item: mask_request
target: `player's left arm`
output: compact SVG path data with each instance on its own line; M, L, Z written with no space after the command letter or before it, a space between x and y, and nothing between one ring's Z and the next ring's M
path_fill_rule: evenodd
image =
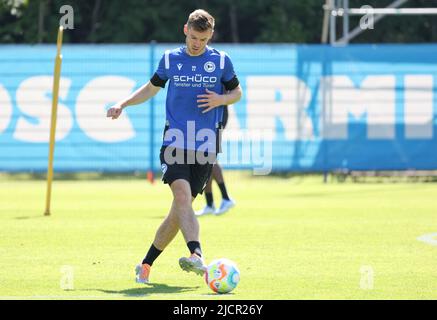
M243 93L240 84L238 84L238 86L232 90L227 91L227 93L222 95L224 100L223 106L224 105L229 105L233 104L237 102L241 99Z

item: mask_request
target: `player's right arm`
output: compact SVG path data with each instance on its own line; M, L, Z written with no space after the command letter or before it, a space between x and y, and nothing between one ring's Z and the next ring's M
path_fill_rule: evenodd
M111 117L113 119L117 119L121 114L124 108L128 106L140 104L146 101L156 95L161 88L161 87L153 85L150 81L141 87L130 95L130 96L114 105L107 111L107 117Z

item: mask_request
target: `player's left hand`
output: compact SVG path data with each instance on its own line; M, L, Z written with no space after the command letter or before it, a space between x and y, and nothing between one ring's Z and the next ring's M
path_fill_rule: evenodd
M197 98L198 107L200 108L204 108L203 112L201 113L205 113L217 107L225 104L225 100L223 95L217 94L216 92L206 89L207 94L203 94L197 95L198 100Z

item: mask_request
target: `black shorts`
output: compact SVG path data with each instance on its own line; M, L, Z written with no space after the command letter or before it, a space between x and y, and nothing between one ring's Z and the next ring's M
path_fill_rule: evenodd
M216 154L208 154L187 150L175 149L174 147L162 146L160 153L161 168L163 174L162 179L165 184L171 185L171 183L178 179L183 179L189 182L191 189L192 196L195 197L200 193L201 195L211 175L213 166L216 159ZM179 155L183 154L183 160L175 162L176 152L180 152ZM170 154L172 155L171 159L165 159L164 154Z

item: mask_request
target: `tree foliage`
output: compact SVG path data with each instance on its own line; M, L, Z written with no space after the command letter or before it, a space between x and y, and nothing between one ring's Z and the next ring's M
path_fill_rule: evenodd
M0 43L51 43L56 41L57 28L62 15L58 10L64 5L70 5L74 10L74 29L66 31L64 39L65 43L142 43L154 40L161 42L181 42L183 38L182 28L190 12L197 8L204 8L216 17L216 28L214 38L215 42L257 43L261 42L274 43L288 42L297 43L320 43L323 23L323 0L172 0L0 0ZM437 16L391 16L383 19L373 29L363 33L352 42L395 42L399 43L414 42L437 42ZM365 4L375 7L382 7L390 4L393 0L349 0L350 7L360 7ZM404 6L425 7L437 7L437 0L416 0L407 2ZM350 24L352 28L358 25L360 17L351 17ZM341 31L341 18L337 26L339 36Z

